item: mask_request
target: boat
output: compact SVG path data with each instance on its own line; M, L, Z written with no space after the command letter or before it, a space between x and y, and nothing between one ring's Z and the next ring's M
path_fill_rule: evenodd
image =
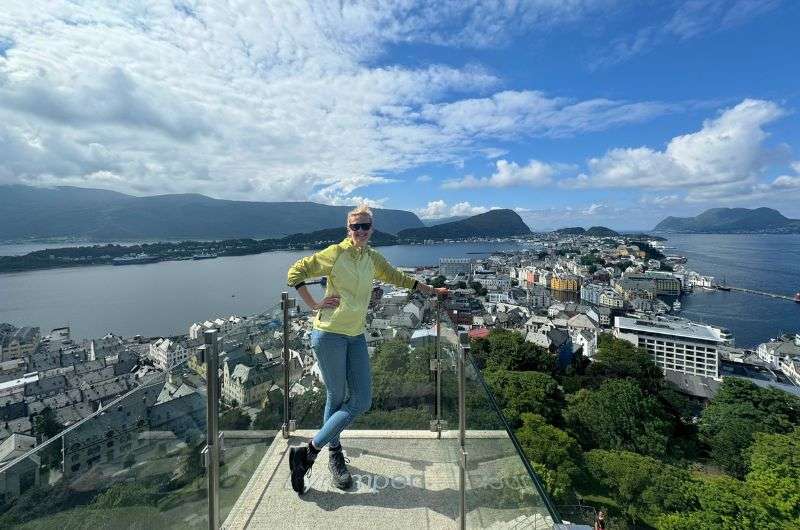
M161 258L158 256L154 256L143 253L133 255L114 258L111 263L116 266L138 264L142 264L158 262Z
M193 261L194 260L198 260L211 259L217 258L217 254L197 254L192 256Z
M794 297L794 301L797 303L800 303L800 292L797 292Z

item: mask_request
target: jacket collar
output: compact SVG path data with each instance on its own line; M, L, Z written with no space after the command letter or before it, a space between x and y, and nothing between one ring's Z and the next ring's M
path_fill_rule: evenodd
M339 244L344 250L351 249L351 252L361 255L367 249L369 245L362 247L357 247L348 236Z

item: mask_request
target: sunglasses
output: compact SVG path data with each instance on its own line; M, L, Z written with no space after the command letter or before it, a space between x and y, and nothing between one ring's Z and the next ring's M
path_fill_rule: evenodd
M355 232L355 231L359 230L368 231L371 229L372 223L354 223L348 225L350 229L351 230Z

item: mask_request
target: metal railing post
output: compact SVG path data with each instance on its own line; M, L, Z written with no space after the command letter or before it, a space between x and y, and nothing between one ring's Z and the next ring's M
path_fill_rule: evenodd
M459 435L460 464L459 475L459 526L461 530L466 530L466 483L467 453L465 445L466 417L465 395L466 379L465 360L466 352L469 348L469 341L467 332L463 331L459 332L458 341L458 397Z
M441 382L442 378L441 353L441 300L437 297L436 304L436 333L435 340L436 370L435 383L436 403L435 407L437 430L437 438L441 439L442 431L442 401Z
M288 439L291 432L295 430L294 420L290 419L290 402L289 398L290 384L290 354L289 347L290 319L289 310L295 306L295 299L289 297L287 292L281 292L281 306L283 313L283 361L284 365L283 404L283 414L282 435L284 439Z
M218 366L219 354L218 333L216 329L204 331L204 350L206 365L207 393L207 437L206 441L208 462L207 475L208 509L209 530L215 530L219 529L219 493L218 489L219 481L219 436L218 423L219 401L219 371Z

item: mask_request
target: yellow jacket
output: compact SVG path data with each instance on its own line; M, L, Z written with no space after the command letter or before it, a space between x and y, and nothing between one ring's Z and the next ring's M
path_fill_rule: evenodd
M312 255L296 261L288 271L288 285L297 288L304 284L306 279L327 275L326 297L336 295L340 296L339 306L335 308L323 308L318 310L314 323L314 329L352 336L356 336L364 332L367 308L371 298L373 278L409 289L416 287L416 280L404 274L389 264L381 254L369 246L360 248L354 245L350 239L346 238L342 242L330 246Z

